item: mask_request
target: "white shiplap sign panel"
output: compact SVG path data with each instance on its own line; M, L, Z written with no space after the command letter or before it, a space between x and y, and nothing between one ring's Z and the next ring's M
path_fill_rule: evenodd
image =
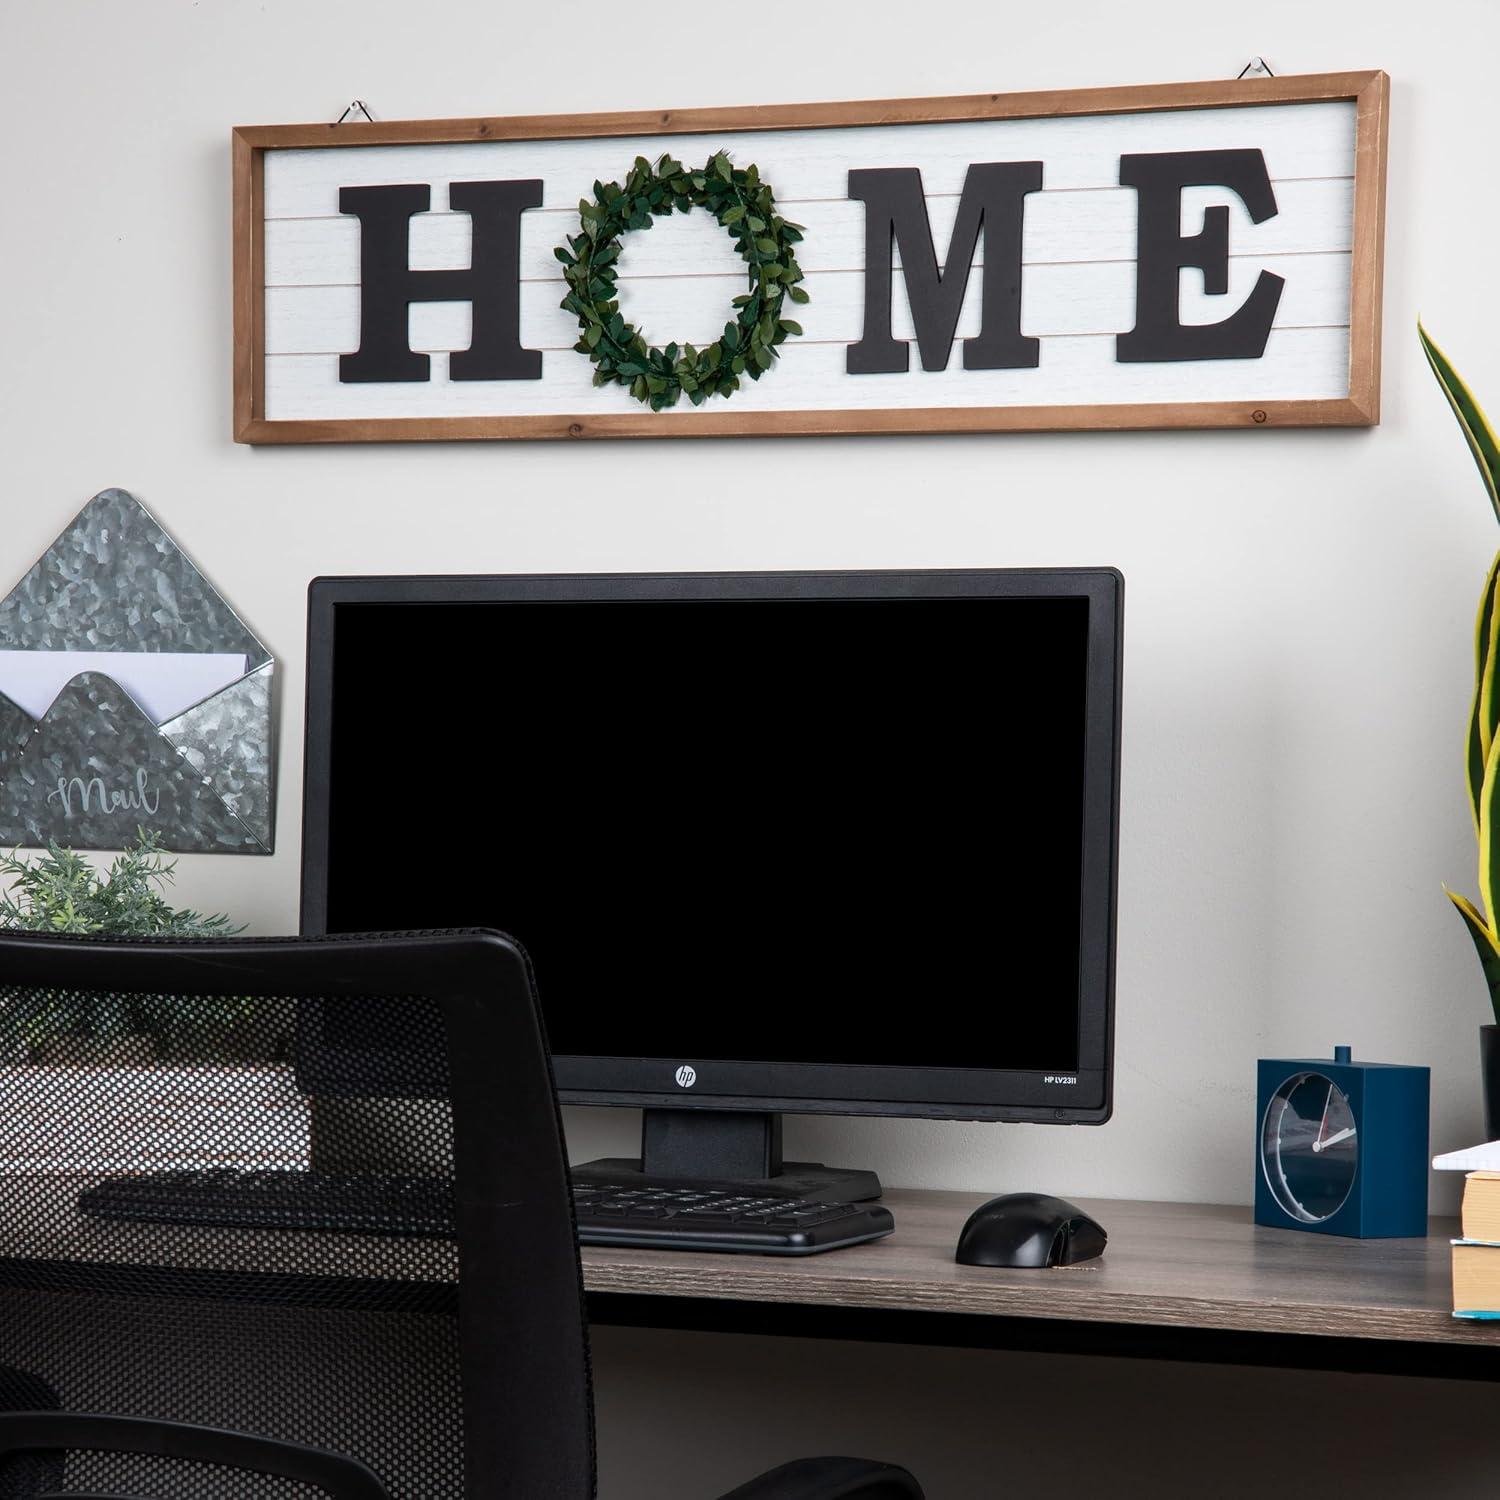
M389 439L1203 426L1364 425L1378 420L1380 256L1383 216L1386 75L1370 73L1078 93L650 114L236 130L236 437L253 443ZM579 199L666 151L692 169L723 150L741 167L755 162L783 215L806 229L798 254L810 302L792 311L805 332L781 345L773 368L728 398L652 412L619 386L594 387L555 250L579 229ZM619 311L653 344L713 341L746 285L746 270L728 234L702 209L625 234L618 270ZM401 300L408 349L427 356L425 378L349 379L346 372L374 323L372 256L408 272L471 271L450 300ZM476 264L471 215L449 204L454 184L528 184L508 257ZM472 379L449 356L471 347L476 297L509 311L521 375ZM399 244L340 206L342 189L423 185L429 207L400 220ZM986 189L986 164L1025 162L1038 186L1006 198ZM935 279L901 254L926 227L941 271ZM962 295L951 340L935 304Z

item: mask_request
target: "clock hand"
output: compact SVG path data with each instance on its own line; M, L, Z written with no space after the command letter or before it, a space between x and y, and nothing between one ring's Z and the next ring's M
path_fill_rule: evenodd
M1313 1144L1312 1148L1315 1153L1319 1153L1331 1147L1356 1134L1356 1128L1352 1126L1341 1130L1329 1138L1316 1140Z
M1323 1141L1328 1119L1328 1115L1331 1104L1333 1086L1330 1082L1329 1089L1314 1146L1315 1151L1320 1150L1320 1145Z

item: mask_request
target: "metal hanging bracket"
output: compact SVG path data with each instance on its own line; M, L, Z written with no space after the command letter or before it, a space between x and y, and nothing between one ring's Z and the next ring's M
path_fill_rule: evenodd
M1261 55L1255 55L1236 76L1236 80L1252 77L1275 77L1274 73Z
M374 123L373 116L365 102L359 99L353 99L334 123L336 126L345 123L356 111L363 116L365 121Z

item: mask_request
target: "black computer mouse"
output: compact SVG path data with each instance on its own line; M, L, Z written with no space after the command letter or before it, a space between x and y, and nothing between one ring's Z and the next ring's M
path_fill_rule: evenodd
M991 1267L1040 1268L1073 1265L1100 1255L1108 1242L1105 1230L1076 1206L1064 1200L1044 1194L1016 1193L994 1198L977 1209L967 1221L959 1237L954 1259L960 1264Z

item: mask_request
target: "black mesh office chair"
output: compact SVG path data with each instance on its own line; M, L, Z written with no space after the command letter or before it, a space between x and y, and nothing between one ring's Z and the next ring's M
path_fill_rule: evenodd
M475 932L362 938L146 942L0 934L0 1500L221 1500L581 1500L595 1493L593 1423L583 1290L551 1071L524 957L502 935ZM349 1178L415 1176L444 1197L458 1233L252 1226L233 1210L213 1222L178 1223L119 1192L204 1166L265 1170L268 1184L311 1166ZM920 1500L921 1490L902 1469L855 1459L817 1459L789 1465L737 1489L725 1500Z

